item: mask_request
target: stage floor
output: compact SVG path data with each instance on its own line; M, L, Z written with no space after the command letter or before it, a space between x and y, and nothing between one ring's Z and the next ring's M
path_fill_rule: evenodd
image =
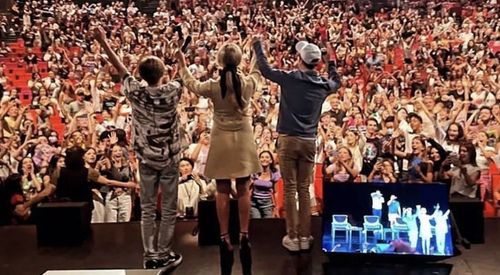
M80 247L38 247L36 240L36 231L34 226L0 227L0 275L29 275L42 274L48 270L116 269L139 269L142 265L142 247L139 222L123 224L103 224L93 225L93 238ZM285 228L284 220L258 220L252 221L250 230L253 249L253 275L296 275L324 274L322 265L326 260L321 251L320 237L321 223L321 218L314 218L313 223L315 242L312 252L292 255L284 250L281 246L281 238ZM486 245L473 245L471 250L462 250L463 255L444 261L454 265L452 274L472 274L489 275L500 274L500 238L498 234L500 230L500 219L487 219L486 224ZM184 262L173 274L189 275L204 274L215 275L219 273L218 260L218 247L198 247L197 238L191 235L196 222L178 222L176 229L175 249L184 255ZM238 255L235 255L235 265L232 274L241 274ZM361 274L350 272L343 267L342 271L330 274ZM373 272L365 274L379 274Z

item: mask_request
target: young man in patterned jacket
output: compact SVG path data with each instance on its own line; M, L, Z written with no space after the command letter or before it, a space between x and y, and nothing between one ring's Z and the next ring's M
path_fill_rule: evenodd
M141 78L148 83L146 87L131 74L108 44L105 31L99 27L94 30L95 39L99 42L123 81L123 91L132 106L132 118L134 149L140 162L139 167L139 175L141 184L141 226L144 251L144 268L170 270L178 266L182 261L182 256L173 252L172 247L176 217L179 172L178 170L181 150L178 125L179 116L176 110L182 90L180 84L174 80L162 86L161 81L165 71L165 66L159 58L152 56L143 57L138 66L138 71ZM161 189L162 194L160 227L158 232L159 236L155 236L155 224L157 195L158 185Z

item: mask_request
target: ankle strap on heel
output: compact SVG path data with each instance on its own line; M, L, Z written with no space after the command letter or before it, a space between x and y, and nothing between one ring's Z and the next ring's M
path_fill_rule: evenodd
M220 235L220 239L224 241L228 240L230 236L229 237L229 233L225 233Z

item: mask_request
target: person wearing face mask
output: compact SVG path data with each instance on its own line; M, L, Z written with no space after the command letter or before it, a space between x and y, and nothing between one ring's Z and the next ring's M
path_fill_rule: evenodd
M393 139L394 130L397 126L396 124L395 117L394 116L390 116L385 119L381 125L382 125L382 130L380 131L381 135L382 153L382 154L391 153L391 143Z
M385 119L384 123L384 127L383 132L385 132L384 136L388 137L392 136L394 132L394 128L395 124L394 117L391 116L386 119Z

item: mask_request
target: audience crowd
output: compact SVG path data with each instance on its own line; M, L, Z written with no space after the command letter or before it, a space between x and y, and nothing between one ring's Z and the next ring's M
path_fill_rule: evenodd
M400 8L374 10L364 1L297 1L290 3L275 1L214 1L162 1L154 14L143 14L131 0L128 6L121 2L78 5L68 0L38 1L13 6L14 20L0 19L2 33L13 32L5 25L18 26L26 52L17 62L33 77L25 84L31 91L31 104L22 104L17 90L9 84L13 79L5 74L10 68L0 64L0 90L2 94L0 113L0 175L7 212L13 213L7 222L24 223L30 221L31 210L38 202L52 200L57 170L65 165L66 148L78 146L85 150L84 163L92 172L93 222L127 221L137 216L133 210L137 200L138 164L130 145L130 106L120 91L121 80L89 30L98 25L105 27L110 42L130 71L134 71L141 57L155 54L165 62L168 69L163 81L178 79L178 67L172 55L187 36L193 37L187 52L190 72L200 80L216 78L219 72L216 62L217 50L226 42L238 43L244 51L243 71L248 71L252 55L249 37L254 34L262 35L269 61L275 68L292 69L296 60L295 43L307 40L336 53L331 58L336 62L342 82L340 89L325 101L318 131L316 163L326 182L448 182L454 195L493 201L500 196L491 183L490 170L500 164L500 117L499 10L495 1L476 1L462 8L460 13L431 1L415 1L421 4L414 7L406 0ZM178 111L181 115L181 129L184 157L180 163L178 216L186 218L197 217L197 201L213 198L215 191L214 182L203 175L209 146L213 107L209 100L184 89ZM254 136L263 172L253 176L252 217L271 217L281 215L276 203L276 186L280 179L276 142L280 91L277 85L264 80L261 89L252 100ZM0 57L11 58L9 44L1 42ZM55 116L65 123L64 132L58 132L52 124ZM128 184L110 184L98 179L99 174L107 179ZM324 63L318 69L326 74ZM47 71L40 69L46 63Z

